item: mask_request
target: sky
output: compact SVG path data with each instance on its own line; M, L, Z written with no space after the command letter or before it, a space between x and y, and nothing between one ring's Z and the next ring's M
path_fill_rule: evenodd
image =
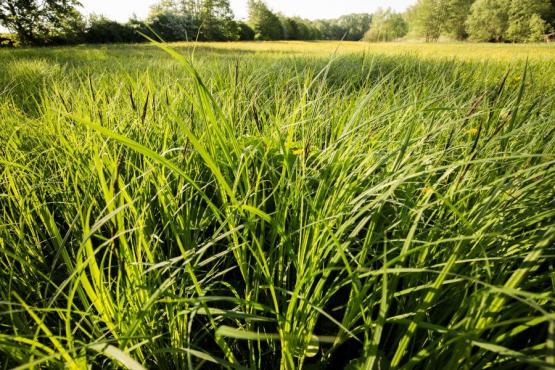
M298 16L310 19L335 18L345 14L362 12L371 13L380 7L389 7L398 11L403 11L416 0L266 0L266 2L271 9L276 12L280 12L288 16ZM97 13L118 21L125 21L134 14L139 18L144 18L147 16L150 6L158 2L158 0L81 0L84 14ZM247 17L247 0L230 0L236 18L243 19Z

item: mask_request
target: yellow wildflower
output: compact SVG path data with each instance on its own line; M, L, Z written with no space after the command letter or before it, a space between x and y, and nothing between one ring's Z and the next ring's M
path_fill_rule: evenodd
M479 130L476 128L472 128L470 129L466 132L470 135L474 136L478 134Z

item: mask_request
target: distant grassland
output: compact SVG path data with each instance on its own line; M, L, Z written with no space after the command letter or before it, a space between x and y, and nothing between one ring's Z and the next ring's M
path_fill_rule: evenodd
M231 369L412 369L555 368L555 247L555 47L550 45L450 44L374 44L343 42L181 43L169 46L139 45L88 46L0 51L0 366L26 368Z
M524 60L528 59L538 61L553 62L555 58L555 47L552 43L532 44L469 43L422 43L418 42L396 43L381 43L322 41L277 41L273 42L223 42L217 43L203 42L193 43L189 42L171 43L173 48L184 50L191 49L210 50L216 52L258 54L275 55L275 54L303 56L330 56L335 54L360 53L387 55L400 55L421 57L442 58L478 61L493 61L504 62ZM150 44L138 44L136 45L115 45L64 47L54 48L47 50L36 49L10 50L0 50L0 55L6 57L7 55L19 53L24 55L29 52L33 54L44 52L48 56L53 50L63 54L63 49L77 55L95 51L100 55L104 52L120 52L129 51L135 53L146 50L151 51L155 47Z
M555 58L555 45L547 43L539 44L498 44L476 43L376 43L324 41L305 42L301 41L285 41L281 42L198 43L200 47L207 47L226 50L243 50L249 52L268 52L292 54L303 54L328 55L333 52L342 53L363 52L390 55L401 55L405 54L423 57L439 57L478 60L492 60L503 61L529 59L551 61ZM186 43L176 43L182 46L191 45Z

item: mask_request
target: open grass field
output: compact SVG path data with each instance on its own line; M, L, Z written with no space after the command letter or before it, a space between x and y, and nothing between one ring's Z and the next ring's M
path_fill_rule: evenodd
M550 45L388 44L313 42L277 43L173 44L178 53L152 45L136 45L8 50L0 53L0 368L137 369L502 369L555 368L555 47Z

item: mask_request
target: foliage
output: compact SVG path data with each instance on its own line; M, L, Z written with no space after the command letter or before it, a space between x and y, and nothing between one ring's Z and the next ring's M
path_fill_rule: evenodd
M553 46L323 43L282 42L190 45L172 58L150 46L113 46L0 51L0 105L0 357L5 368L78 369L217 369L341 369L359 364L366 369L414 369L551 368L554 309L553 276L555 233L555 140L553 135L555 72ZM429 51L426 58L406 55L409 47L417 54Z
M549 9L547 11L544 18L548 24L552 27L555 27L555 0L551 0L551 4Z
M410 15L409 18L411 25L416 34L420 35L425 37L426 41L437 41L441 35L444 26L443 26L445 19L444 9L442 5L442 0L418 0L416 4L409 10Z
M0 0L0 25L4 26L18 35L18 40L24 45L43 44L62 41L67 38L71 40L77 35L81 35L84 24L81 16L75 8L80 3L76 0Z
M361 40L365 33L368 29L371 21L371 15L365 13L344 15L336 19L312 21L298 17L289 17L279 14L274 14L262 0L249 0L249 22L257 34L256 38L260 40L314 40L318 39L331 40L352 40L356 41Z
M281 24L283 35L284 40L312 40L321 39L321 35L319 29L315 26L313 22L299 17L287 17L282 15L278 15Z
M277 15L272 12L262 0L249 0L248 4L249 14L249 24L255 32L255 40L282 40L284 35L281 23Z
M441 6L442 8L441 12L444 17L442 24L442 32L453 37L458 40L463 40L467 38L468 34L465 23L474 0L442 0Z
M464 40L469 36L476 41L501 41L524 42L532 40L536 41L541 40L548 28L548 24L555 15L555 9L549 0L418 0L416 4L408 10L407 15L412 30L415 35L425 37L427 41L437 40L442 35L453 37L458 40ZM534 27L533 36L530 26Z
M147 24L152 28L156 36L167 42L189 40L195 40L199 34L199 29L200 25L196 19L190 15L186 15L168 11L164 11L153 14L151 14L147 20Z
M549 0L477 0L472 6L467 22L469 33L472 39L480 41L498 41L505 40L514 42L541 41L548 28L547 21L552 10L553 10Z
M513 42L538 41L545 33L547 26L541 17L548 12L551 5L548 0L512 0L508 9L508 27L506 33L507 38ZM534 27L533 31L531 27Z
M370 28L364 36L364 40L373 42L380 41L390 41L404 37L408 32L408 25L402 15L394 12L390 9L379 9L373 16Z
M338 25L339 28L345 31L343 35L345 40L358 41L362 39L365 34L368 30L372 19L372 15L365 13L353 13L355 14L350 14L339 17L337 20L331 20Z
M110 20L103 16L91 15L85 32L84 38L87 43L130 43L143 41L144 39L138 32L144 33L147 31L145 26L140 22L136 20L131 20L125 24Z
M527 38L526 41L533 42L539 42L543 41L545 33L549 29L547 24L545 20L541 18L538 14L531 14L529 21L529 26L527 34Z
M239 33L239 40L242 41L250 41L255 39L255 32L247 23L240 21L239 23L238 21Z
M507 9L509 0L476 0L476 2L472 5L470 14L467 20L468 31L471 39L478 41L502 41L508 25L508 18Z
M165 34L168 41L189 40L232 41L238 39L240 30L238 25L235 21L230 7L229 0L166 0L159 3L152 8L149 18L151 20L153 31Z
M199 13L201 25L201 31L204 40L219 41L233 41L239 39L239 28L237 23L235 22L233 13L230 5L229 0L204 0L201 5L201 10Z
M8 33L0 33L0 48L10 48L15 47L19 45L19 42L16 34Z
M356 13L342 16L336 19L324 20L318 20L312 23L319 32L322 39L329 40L339 40L358 41L362 39L364 35L368 30L372 19L372 15L365 13Z
M357 41L363 38L370 41L394 40L405 35L407 26L411 37L423 38L427 41L437 41L442 36L458 40L471 39L475 41L514 42L536 42L544 40L555 28L555 0L419 0L403 14L383 14L383 10L378 10L375 15L363 13L345 15L335 19L326 19L313 21L274 13L263 0L248 0L249 16L248 24L235 20L229 0L161 0L152 6L149 16L143 21L132 19L126 23L120 23L101 17L93 17L86 23L76 9L77 0L46 0L41 2L34 0L0 0L0 23L17 33L20 43L50 45L59 44L127 42L145 41L141 33L168 41L184 41L188 40L209 41L262 40L336 40Z

